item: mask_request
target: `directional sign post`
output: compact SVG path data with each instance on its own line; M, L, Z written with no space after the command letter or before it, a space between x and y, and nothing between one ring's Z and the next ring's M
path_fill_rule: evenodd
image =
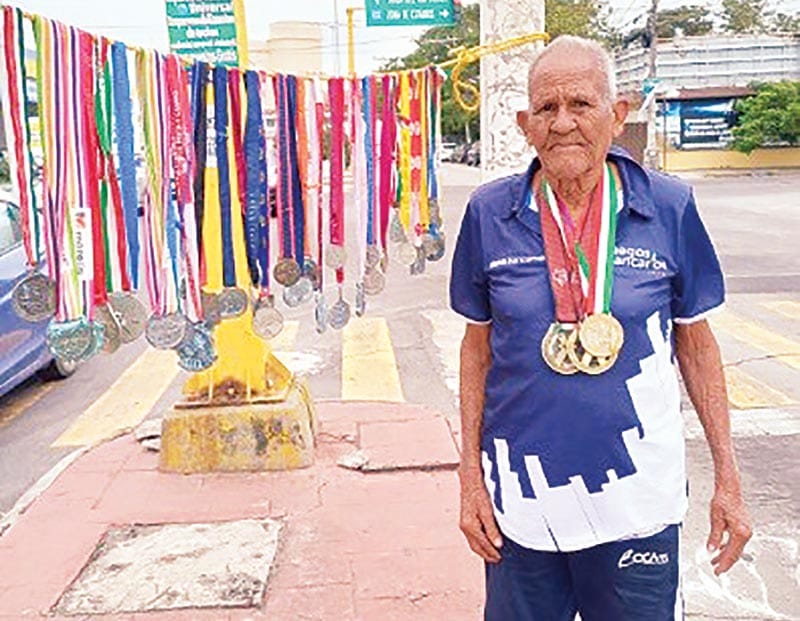
M234 0L167 0L166 7L168 31L171 51L184 56L214 63L235 66L242 60L237 39L237 19Z
M452 25L455 21L454 0L366 0L366 7L367 26L433 26Z

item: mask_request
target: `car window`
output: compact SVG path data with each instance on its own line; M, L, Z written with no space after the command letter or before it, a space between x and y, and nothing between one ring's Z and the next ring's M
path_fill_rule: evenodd
M0 255L4 254L21 243L22 237L19 209L15 204L5 201L0 200Z

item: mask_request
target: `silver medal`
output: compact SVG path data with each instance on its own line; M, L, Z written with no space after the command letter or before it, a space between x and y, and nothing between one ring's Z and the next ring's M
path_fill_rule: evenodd
M130 343L138 339L144 332L147 321L147 312L145 306L130 292L117 292L109 294L108 305L119 326L120 340L122 344Z
M389 239L394 243L400 243L406 241L406 236L400 219L398 210L394 208L389 230Z
M56 309L56 284L45 275L34 272L23 278L14 288L12 294L12 306L16 314L23 319L30 322L38 322L53 316Z
M120 325L115 315L108 304L98 305L94 310L94 323L100 326L103 331L103 344L102 349L107 353L113 353L118 350L121 344L121 332Z
M179 359L178 365L189 372L198 372L210 368L215 362L217 358L210 329L203 323L187 323L183 338L176 348Z
M429 261L438 261L444 257L446 246L444 235L443 233L436 233L435 235L431 235L427 244L423 240L423 248L425 251L425 258Z
M291 308L296 307L310 300L313 295L314 288L311 280L304 276L299 279L294 285L284 288L282 296L285 304Z
M219 303L217 294L201 291L201 304L203 312L204 322L208 327L212 328L219 324L222 318L221 315L221 309Z
M343 299L341 290L340 290L338 299L331 308L328 314L329 325L334 329L339 330L345 327L349 321L351 314L350 305Z
M157 349L174 349L180 344L186 333L188 321L184 315L176 312L167 314L162 316L155 315L151 316L147 323L145 330L145 335L146 339L150 345Z
M363 282L364 292L368 295L373 296L382 292L385 287L385 276L378 268L374 267L366 270L364 276Z
M217 295L216 299L221 319L226 319L241 316L247 310L249 302L248 297L244 290L233 287L223 288Z
M372 268L377 267L381 263L382 257L382 253L380 248L376 245L369 245L366 250L366 254L365 263L368 268Z
M426 259L425 252L421 246L415 249L417 254L416 259L410 266L410 275L417 275L421 274L425 272L426 264Z
M364 315L366 310L366 298L363 283L356 283L355 310L356 316L360 317Z
M397 260L400 264L408 266L418 260L417 250L414 245L407 241L406 241L396 246L396 254Z
M315 322L315 326L317 333L321 334L326 331L328 323L328 310L325 298L321 291L316 291L316 301L314 314Z
M313 259L306 257L303 267L303 276L307 278L311 281L314 290L320 289L321 284L320 280L321 274L321 270L318 264Z
M346 252L343 246L339 245L329 245L325 251L324 261L326 266L332 269L338 269L345 266L346 258Z
M72 363L81 361L89 357L95 347L94 331L86 319L82 317L78 319L60 322L54 320L49 323L46 330L46 343L53 356L65 362Z
M253 314L253 329L254 333L263 339L268 340L273 338L279 334L283 329L284 321L283 316L274 305L274 299L270 296L261 299L256 302Z

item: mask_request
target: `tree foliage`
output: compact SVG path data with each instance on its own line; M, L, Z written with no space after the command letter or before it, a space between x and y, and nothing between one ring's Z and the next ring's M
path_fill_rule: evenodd
M771 15L769 8L769 0L722 0L722 26L724 31L737 34L755 34L765 32L768 28Z
M657 38L672 38L676 36L678 29L684 36L696 36L708 34L713 30L713 20L708 8L697 5L687 5L669 9L658 11L656 21Z
M460 18L455 25L434 27L426 30L416 42L417 48L410 54L404 57L392 59L383 69L389 71L424 67L431 64L437 64L451 59L450 50L461 46L472 47L479 45L480 34L479 3L461 7ZM468 125L470 137L475 140L479 135L480 111L468 112L462 109L455 100L448 81L442 91L442 135L447 136L464 135ZM479 83L479 63L472 63L464 69L461 75L463 80L467 81L477 87Z
M795 33L800 32L800 12L794 15L778 12L773 17L770 25L770 29L772 32Z
M760 147L777 144L800 145L800 81L784 81L759 85L756 95L739 101L736 107L738 118L737 126L733 130L733 148L747 154Z
M594 0L545 0L545 29L552 39L562 34L567 34L602 40L606 40L612 33L608 23L608 16L605 3Z

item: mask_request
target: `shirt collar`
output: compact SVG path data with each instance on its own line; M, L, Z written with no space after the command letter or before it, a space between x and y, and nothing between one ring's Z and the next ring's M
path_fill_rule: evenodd
M623 211L627 210L635 212L644 218L649 219L655 214L655 210L649 176L645 169L633 159L627 151L620 147L612 146L608 154L608 159L617 165L622 183L624 199ZM516 181L512 190L513 196L511 201L508 216L516 214L529 206L531 197L530 192L534 175L541 166L538 156L532 160L525 173L517 177ZM533 211L538 211L534 204Z

